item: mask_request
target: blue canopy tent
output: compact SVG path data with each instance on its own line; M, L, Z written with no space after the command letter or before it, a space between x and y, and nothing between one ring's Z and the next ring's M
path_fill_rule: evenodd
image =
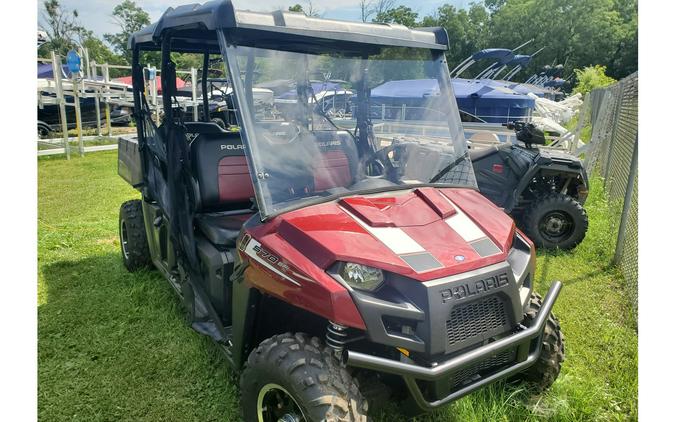
M380 119L441 120L447 118L437 111L442 110L439 87L436 79L425 79L421 80L408 80L390 81L372 89L370 97L371 103L371 117ZM534 108L534 99L493 83L494 81L459 79L453 79L452 83L455 96L460 110L476 116L490 123L505 123L509 121L527 119Z

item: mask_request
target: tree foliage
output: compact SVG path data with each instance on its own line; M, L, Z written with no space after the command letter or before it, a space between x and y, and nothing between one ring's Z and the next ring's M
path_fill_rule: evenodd
M522 74L525 78L545 65L563 64L567 72L564 77L574 76L571 70L600 63L606 66L608 75L618 79L637 70L637 0L486 0L478 3L471 3L468 8L458 8L450 4L441 5L432 15L418 19L417 13L404 6L395 7L393 1L388 8L374 15L374 21L399 23L409 26L440 26L446 29L449 36L450 46L447 57L451 67L478 50L489 47L514 48L533 38L531 44L516 53L527 54L544 47ZM483 66L476 65L465 76L475 75Z
M483 6L476 4L472 4L468 10L462 9L458 9L451 5L446 4L440 7L435 15L425 17L422 21L422 26L439 26L445 28L448 34L449 40L449 50L447 54L448 62L452 68L473 53L479 50L487 47L487 39L489 35L489 22L490 16L487 11Z
M124 57L127 63L131 63L131 51L128 50L127 46L129 38L132 34L150 23L150 19L149 14L140 7L132 0L124 0L123 2L115 6L112 13L112 17L119 26L120 31L114 34L105 34L104 38L113 48L117 53Z
M61 5L58 0L45 0L43 3L44 11L41 15L41 25L43 29L47 34L48 42L42 45L39 50L39 54L44 55L50 51L55 51L61 55L65 55L69 50L74 48L81 43L83 34L87 32L78 20L79 16L77 10L69 10Z
M635 1L597 0L521 0L512 0L505 3L492 14L489 42L493 46L514 47L531 38L535 39L533 45L546 48L530 64L530 69L537 69L546 64L564 64L566 69L580 68L595 63L607 64L608 73L616 77L623 77L635 69L628 63L621 67L619 60L622 56L622 43L630 49L631 37L635 32L630 21L637 18L637 10ZM637 54L632 59L637 65Z
M296 3L295 5L289 7L288 10L292 12L299 12L311 17L316 17L320 16L321 12L315 7L311 0L306 1L306 6L303 7L302 5Z
M637 16L637 0L486 0L471 4L466 8L458 8L448 3L441 6L430 16L421 16L409 7L397 4L397 0L359 0L360 20L387 23L396 23L412 27L440 26L447 30L449 38L448 64L453 67L474 52L489 47L514 48L531 39L532 43L516 52L523 55L544 48L519 76L523 79L540 70L545 65L563 64L566 71L563 77L580 77L581 73L573 73L571 69L584 69L598 64L604 66L609 77L619 79L637 70L638 39ZM70 49L81 45L90 49L90 56L98 62L119 63L130 63L131 52L126 49L129 35L150 23L149 15L132 0L124 0L113 8L112 16L120 27L120 32L104 35L104 42L97 38L79 22L77 11L64 9L58 0L44 0L44 11L41 17L41 25L47 33L49 41L39 49L41 55L53 49L63 55ZM301 12L309 16L319 16L319 12L309 0L288 7L289 11ZM174 60L180 69L201 66L198 59L189 55L173 55ZM489 63L475 65L463 76L473 76Z
M378 12L373 21L381 23L395 23L411 27L417 26L418 13L413 11L412 9L406 6L399 6L397 7Z

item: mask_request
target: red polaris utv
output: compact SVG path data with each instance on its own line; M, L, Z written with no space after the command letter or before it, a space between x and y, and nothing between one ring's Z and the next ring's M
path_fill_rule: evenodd
M545 388L555 381L565 355L561 327L551 311L562 285L554 281L543 300L533 290L535 255L531 241L515 228L513 220L478 193L444 54L449 42L445 30L324 20L287 12L261 13L235 10L228 0L169 9L156 23L134 34L129 41L133 54L133 86L138 138L120 141L119 173L142 193L142 199L126 202L120 209L120 237L124 263L130 272L153 265L163 274L183 302L192 327L216 341L236 372L240 372L243 415L245 421L366 420L368 409L366 399L389 390L394 399L411 401L405 411L420 412L441 406L499 379L517 376ZM202 54L206 76L211 57L222 56L233 91L239 128L222 129L204 113L197 122L188 121L182 105L177 102L172 52ZM437 78L442 89L431 110L417 110L418 119L380 121L370 118L369 89L389 80L431 78ZM298 101L283 113L261 114L254 111L253 88L278 79L295 79ZM331 118L321 112L308 81L342 79L355 95L348 114ZM146 51L161 51L163 121L156 127L146 101L141 58ZM426 112L447 114L447 121L425 118Z

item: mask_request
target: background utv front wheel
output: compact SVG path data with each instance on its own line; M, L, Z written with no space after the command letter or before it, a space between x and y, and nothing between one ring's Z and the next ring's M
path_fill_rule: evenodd
M570 196L561 194L554 194L543 197L534 202L526 212L523 218L524 230L537 247L549 249L559 248L565 250L571 249L578 245L584 238L588 227L588 217L582 206Z
M548 389L557 378L561 370L561 365L565 358L565 352L564 337L558 320L552 312L547 319L543 333L541 354L535 364L516 377L535 386L540 390ZM531 326L540 310L542 305L542 299L539 294L533 293L522 324L527 327Z
M276 421L366 421L367 404L349 373L341 366L328 347L323 346L319 339L301 333L295 334L288 333L267 338L250 354L241 378L241 398L244 420L261 422Z
M133 200L123 203L120 209L119 220L119 236L123 262L128 271L132 272L151 266L151 261L143 217L142 204L141 200Z

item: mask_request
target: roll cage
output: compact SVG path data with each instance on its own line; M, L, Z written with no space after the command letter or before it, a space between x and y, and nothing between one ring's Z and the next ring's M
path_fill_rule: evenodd
M236 11L229 0L207 2L202 5L188 5L168 9L157 22L133 34L129 40L129 47L132 51L132 64L134 107L141 163L142 182L138 186L146 200L158 205L167 223L179 266L192 281L201 280L193 224L198 200L190 176L191 161L182 112L174 109L176 86L176 69L171 57L171 52L203 54L201 86L203 94L207 92L208 72L211 58L220 55L227 66L228 73L238 74L242 71L227 55L226 46L242 43L294 52L323 52L326 48L354 56L374 54L384 47L404 47L425 49L440 58L448 47L448 38L444 28L428 28L412 30L400 25L389 24L377 25L311 18L302 14L279 11L271 13ZM160 125L154 122L145 94L144 70L141 61L142 54L147 52L161 52L161 79L163 114ZM246 138L245 120L252 116L246 108L252 102L250 98L245 101L235 95L236 116L241 126L242 138ZM209 122L209 96L204 94L200 121ZM240 78L229 77L235 92L246 92ZM217 330L225 337L226 330L219 318L214 318ZM191 282L197 296L205 296L198 282ZM257 151L251 151L245 155L249 166L253 168L251 158ZM216 315L215 309L208 309L209 314ZM356 101L366 100L362 94ZM362 135L368 131L364 128L360 128Z

